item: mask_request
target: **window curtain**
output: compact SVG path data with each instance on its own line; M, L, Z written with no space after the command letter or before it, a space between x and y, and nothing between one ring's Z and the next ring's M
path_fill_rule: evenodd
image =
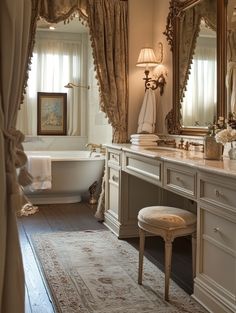
M216 90L217 84L216 80L217 76L216 59L216 38L203 38L199 37L197 42L197 46L191 67L191 74L190 74L184 98L182 104L182 117L184 126L206 126L210 123L213 123L213 120L209 120L209 116L216 116L215 107L216 109Z
M19 188L17 181L16 168L25 165L26 159L21 143L25 139L21 132L15 130L18 111L27 80L27 72L33 47L37 18L39 14L50 22L58 22L69 18L73 12L79 11L81 17L86 21L88 14L95 17L97 12L92 12L99 3L105 10L99 10L101 17L96 19L98 23L102 23L103 27L92 22L93 18L90 19L90 28L98 28L99 32L91 30L95 59L104 111L108 116L114 128L114 142L125 142L127 135L127 37L127 3L116 0L72 0L68 1L60 0L56 1L46 0L0 0L0 7L0 187L0 245L1 249L0 260L0 313L24 313L24 276L16 220L16 213L21 207ZM99 41L105 52L107 44L110 52L106 54L107 62L112 68L108 75L104 67L99 65L98 61L104 63L104 59L101 54L96 53ZM102 84L103 78L108 84ZM109 99L111 99L111 107L109 107ZM93 36L101 36L94 39ZM117 112L117 116L111 116ZM110 42L108 46L107 39Z
M127 9L128 5L126 1L114 0L110 1L104 0L88 0L88 6L87 10L88 16L88 23L90 28L94 59L100 88L101 104L101 109L107 116L113 128L113 142L118 143L123 143L127 141L127 100L128 88L127 84L128 62L128 42Z
M16 167L20 167L26 162L26 158L23 152L21 143L25 137L20 132L15 130L17 113L21 100L22 93L24 86L25 75L28 64L28 60L32 45L32 37L35 31L36 13L35 1L31 0L2 0L0 3L0 187L0 245L1 249L0 254L0 312L5 313L11 313L15 312L20 313L24 313L24 276L16 220L16 211L20 210L21 204L16 174Z
M87 90L81 88L67 89L63 87L69 82L72 82L76 84L84 84L85 80L85 75L82 67L85 57L83 54L83 46L86 39L84 35L78 35L78 42L62 38L54 39L44 33L36 36L36 40L29 78L27 93L24 98L24 102L18 115L17 126L25 135L37 135L37 92L67 92L67 123L68 127L67 131L67 135L81 135L81 122L85 118L81 116L82 106L86 105Z
M99 90L101 101L100 105L102 110L106 115L113 128L113 143L123 143L127 141L127 123L128 101L128 87L127 83L128 67L128 2L119 0L70 0L69 4L63 0L52 3L49 1L45 0L41 2L40 12L40 16L51 22L57 22L70 17L78 10L80 16L89 26L92 43L94 62L99 86Z

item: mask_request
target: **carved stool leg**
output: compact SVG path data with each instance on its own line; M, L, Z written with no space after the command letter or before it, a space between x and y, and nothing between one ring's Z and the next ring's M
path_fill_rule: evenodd
M145 239L145 231L143 229L139 228L139 265L138 280L138 284L142 284L143 267L143 257L144 253Z
M196 233L193 233L192 236L192 268L193 278L195 278L196 274Z
M171 267L172 251L172 241L170 240L165 240L165 300L168 301L169 299L169 283L171 271Z

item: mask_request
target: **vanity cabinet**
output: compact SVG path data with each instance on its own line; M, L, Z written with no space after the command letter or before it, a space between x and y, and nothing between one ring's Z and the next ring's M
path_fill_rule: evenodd
M163 182L163 162L155 158L141 156L135 153L131 153L124 151L112 149L108 147L107 150L106 175L106 182L105 219L104 224L114 233L120 238L134 237L138 237L138 228L137 217L139 210L145 206L156 205L160 204L162 189L158 189L157 186L162 186Z
M197 263L197 274L194 285L194 296L198 301L203 303L215 313L229 312L231 313L236 312L236 195L236 183L235 179L219 174L215 175L206 171L199 171L198 186L198 240Z
M179 151L173 152L162 152L156 149L156 153L148 152L142 149L138 152L134 151L126 145L120 145L120 149L107 148L107 159L106 164L107 172L105 224L120 238L138 236L137 216L140 209L146 206L155 205L167 205L181 207L194 212L197 208L197 260L196 276L194 280L194 292L193 297L211 313L236 313L236 307L236 184L236 168L235 161L225 160L221 161L205 160L199 155L183 152L180 157Z
M106 214L105 222L106 226L112 230L118 236L117 230L119 229L121 222L120 210L121 196L121 157L122 153L121 149L112 149L107 149L106 162L106 178L107 184L106 182L105 199L105 216Z

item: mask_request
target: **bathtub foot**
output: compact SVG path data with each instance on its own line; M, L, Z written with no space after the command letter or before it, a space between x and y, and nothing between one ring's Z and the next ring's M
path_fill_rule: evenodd
M89 198L89 204L97 204L97 200L95 196L96 190L98 184L96 180L89 188L90 197Z
M98 201L97 200L95 197L91 197L93 198L89 198L89 204L97 204Z

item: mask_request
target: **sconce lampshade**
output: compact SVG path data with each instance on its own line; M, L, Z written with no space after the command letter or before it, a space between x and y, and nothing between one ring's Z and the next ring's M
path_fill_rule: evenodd
M138 61L137 60L136 66L143 67L153 67L158 65L158 62L154 52L152 48L144 47L146 48L142 48L139 54Z

